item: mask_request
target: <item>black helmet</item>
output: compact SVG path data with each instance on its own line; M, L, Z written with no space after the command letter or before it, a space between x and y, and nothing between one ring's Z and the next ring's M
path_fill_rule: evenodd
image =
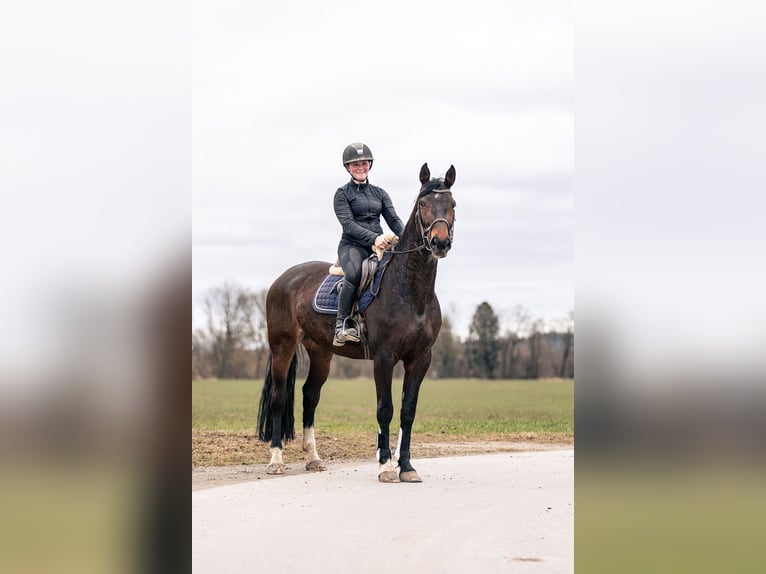
M371 168L374 159L370 149L366 144L360 143L352 143L345 148L343 154L343 165L345 166L350 163L358 161L369 160Z

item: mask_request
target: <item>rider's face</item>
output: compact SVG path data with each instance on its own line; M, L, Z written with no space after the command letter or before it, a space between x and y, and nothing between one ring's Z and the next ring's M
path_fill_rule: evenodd
M370 167L370 163L368 160L353 162L346 165L348 170L356 181L363 182L367 179Z

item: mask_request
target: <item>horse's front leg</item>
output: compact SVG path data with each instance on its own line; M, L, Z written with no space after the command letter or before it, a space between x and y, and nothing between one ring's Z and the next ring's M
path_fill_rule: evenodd
M377 402L377 420L379 425L377 447L377 458L379 465L378 477L380 482L399 482L399 477L394 464L390 447L390 424L393 417L392 383L393 369L393 360L389 357L375 357L374 364L374 374L376 386Z
M399 477L401 482L420 483L421 479L411 464L410 455L411 432L415 417L420 387L431 363L431 354L429 350L425 355L412 362L405 363L405 371L401 412L401 425L399 433L399 439L395 456L399 466Z

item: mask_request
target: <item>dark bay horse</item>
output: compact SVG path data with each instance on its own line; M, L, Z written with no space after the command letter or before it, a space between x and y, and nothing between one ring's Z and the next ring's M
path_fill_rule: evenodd
M410 441L420 387L431 363L431 349L438 335L442 321L439 303L434 290L438 260L446 256L452 245L455 203L451 191L455 178L455 167L451 166L443 179L431 179L428 165L423 164L419 176L421 186L415 205L383 275L378 296L365 312L369 357L373 360L377 400L379 481L384 482L422 482L410 461ZM313 261L291 267L274 281L267 293L266 308L268 339L271 352L259 410L259 439L270 442L271 460L266 471L270 474L283 474L282 441L294 438L294 392L298 344L305 346L310 362L308 377L303 386L303 449L307 456L306 470L324 470L324 465L317 452L314 434L314 419L322 387L328 376L333 354L359 359L366 358L362 343L347 343L343 346L333 346L335 316L316 313L311 306L314 294L327 275L330 262ZM393 367L401 360L405 369L398 444L393 456L390 447L389 427L393 416L392 386Z

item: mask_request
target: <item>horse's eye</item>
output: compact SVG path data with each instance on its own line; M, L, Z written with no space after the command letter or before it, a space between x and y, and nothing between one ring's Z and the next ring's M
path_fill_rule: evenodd
M423 208L424 207L426 206L425 202L421 200L420 202L419 200L419 207Z

